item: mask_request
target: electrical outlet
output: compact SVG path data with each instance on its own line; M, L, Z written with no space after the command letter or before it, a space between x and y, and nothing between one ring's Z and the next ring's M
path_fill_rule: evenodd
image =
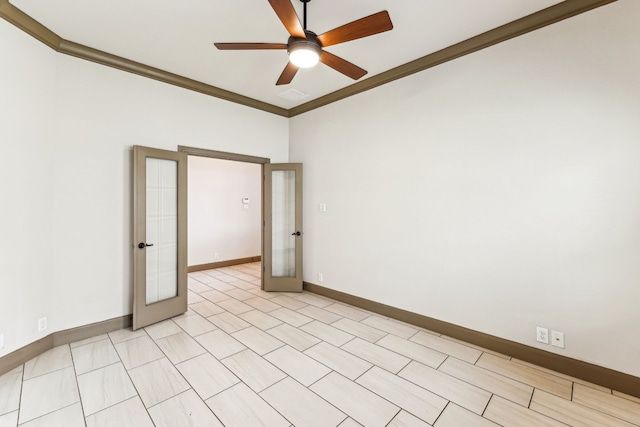
M214 260L218 260L219 258L219 253L215 252L214 255Z
M537 341L545 344L549 344L549 339L548 328L538 327L536 329L536 337Z
M323 275L322 273L318 273L318 282L322 283L323 281Z
M326 212L327 208L326 204L324 203L320 203L319 206L319 211L322 212Z
M45 317L41 317L43 318L38 319L38 330L39 332L44 331L47 327L47 318Z
M4 334L0 334L0 349L3 349L4 347Z
M554 346L561 348L565 348L564 337L564 333L556 331L552 331L551 334L551 344Z

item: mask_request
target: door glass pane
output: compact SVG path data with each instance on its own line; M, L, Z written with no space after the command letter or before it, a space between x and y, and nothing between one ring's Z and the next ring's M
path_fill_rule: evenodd
M272 171L272 277L296 277L295 264L295 254L296 236L291 234L297 231L295 228L295 171L291 170L285 171Z
M170 160L146 158L146 243L153 246L146 246L146 303L151 304L177 296L178 283L177 268L178 251L177 240L177 161Z

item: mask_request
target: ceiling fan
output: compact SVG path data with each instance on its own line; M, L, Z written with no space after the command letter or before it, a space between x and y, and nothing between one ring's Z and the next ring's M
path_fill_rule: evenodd
M275 85L289 84L293 79L299 68L309 68L320 62L353 79L357 80L365 75L367 71L339 57L328 52L322 48L392 30L393 26L387 11L382 11L336 28L318 36L314 32L307 30L307 3L311 0L300 0L304 5L304 20L302 25L290 0L268 0L270 4L290 35L287 43L213 43L219 50L244 50L287 49L290 60Z

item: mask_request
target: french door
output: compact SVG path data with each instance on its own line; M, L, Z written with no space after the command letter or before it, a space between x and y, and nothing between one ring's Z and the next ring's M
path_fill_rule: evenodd
M139 146L133 146L133 259L134 281L133 304L133 330L137 329L183 313L187 311L187 154L180 152L175 152Z
M265 291L303 292L302 270L302 164L264 164L265 173L263 195L264 220L263 225L263 265L262 286Z

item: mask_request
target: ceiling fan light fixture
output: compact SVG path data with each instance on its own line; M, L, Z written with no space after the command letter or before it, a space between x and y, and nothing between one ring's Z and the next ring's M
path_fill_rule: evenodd
M316 65L319 61L321 53L321 47L314 41L303 39L291 43L288 49L289 59L291 63L300 68L310 68Z

